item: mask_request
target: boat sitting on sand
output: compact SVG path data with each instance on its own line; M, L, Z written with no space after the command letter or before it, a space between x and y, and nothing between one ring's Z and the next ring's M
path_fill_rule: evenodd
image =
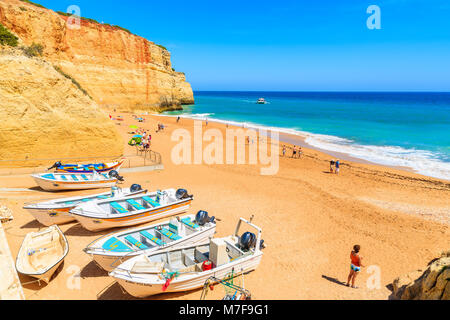
M256 269L260 262L263 254L261 250L264 246L261 237L262 229L241 217L237 226L235 234L230 237L211 239L209 244L172 249L157 253L143 254L126 261L109 273L131 296L141 298L166 292L177 292L190 290L203 287L205 281L213 277L221 279L231 272L238 273L244 273ZM257 237L254 233L246 232L239 237L239 230L242 222L257 230Z
M59 225L76 221L73 215L71 215L69 211L79 205L87 202L105 199L121 197L121 196L142 194L147 192L147 190L142 190L142 186L135 184L128 188L120 189L122 188L112 187L110 192L106 192L98 194L56 199L37 203L27 204L22 208L26 209L37 221L46 226Z
M69 249L69 246L66 238L58 226L52 226L41 231L27 234L19 251L16 261L16 268L19 273L36 278L47 283L49 283L52 276L61 264L68 253Z
M108 174L95 172L90 174L72 173L74 174L66 173L53 173L33 174L32 176L38 185L44 190L49 191L78 190L102 188L108 188L114 186L119 181L123 181L123 178L118 175L117 171L112 170Z
M120 160L122 161L118 161L110 163L82 164L67 164L65 165L60 162L56 162L53 166L48 169L49 170L55 169L56 172L79 173L92 173L95 171L100 173L109 172L113 170L119 171L125 160Z
M203 211L199 211L196 216L190 215L175 217L169 220L154 225L125 230L107 235L96 240L87 246L83 251L92 257L93 260L103 269L107 271L111 271L117 266L125 261L138 255L153 253L170 248L177 248L183 246L204 244L209 242L209 239L214 237L216 227L216 223L214 217L209 217L207 212Z
M109 199L85 203L75 208L70 211L85 229L92 231L97 231L120 227L126 227L146 223L163 218L184 212L188 210L193 199L193 196L188 194L186 190L182 189L176 190L172 188L167 190L159 191L142 195L126 196L115 199Z

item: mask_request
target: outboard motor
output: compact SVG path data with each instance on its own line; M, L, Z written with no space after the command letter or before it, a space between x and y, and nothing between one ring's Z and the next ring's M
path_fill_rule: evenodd
M209 216L208 212L201 210L196 214L195 220L196 222L199 226L204 226L206 223L215 221L215 217L209 217Z
M110 178L115 178L120 181L124 181L124 178L121 176L120 176L118 172L114 170L113 170L111 171L110 171L108 175L109 175Z
M246 232L241 236L239 244L242 250L246 251L254 247L255 247L257 238L255 234L250 232Z
M48 170L55 169L53 168L58 168L62 166L62 163L58 161L58 162L55 163L52 167L48 168Z
M183 189L178 189L176 192L176 197L178 200L182 200L187 199L191 197L193 197L188 194L187 190Z
M130 191L133 193L137 192L142 190L142 189L141 185L137 184L133 184L130 188Z

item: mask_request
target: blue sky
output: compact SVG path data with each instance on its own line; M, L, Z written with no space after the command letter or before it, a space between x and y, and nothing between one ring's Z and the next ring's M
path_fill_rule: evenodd
M450 0L374 0L266 1L240 0L214 1L208 0L176 1L58 0L34 0L50 9L65 11L69 5L79 5L82 16L121 26L156 43L166 46L172 54L173 65L176 70L185 72L194 90L355 91L450 91ZM369 30L365 24L370 15L365 12L369 5L378 5L381 10L381 30Z

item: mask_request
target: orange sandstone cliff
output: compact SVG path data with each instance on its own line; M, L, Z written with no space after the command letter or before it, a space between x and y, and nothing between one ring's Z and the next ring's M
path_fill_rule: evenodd
M170 53L165 49L141 37L132 34L119 28L82 19L80 28L74 28L67 22L68 18L51 10L35 6L19 0L0 0L0 23L16 34L26 46L35 43L44 45L44 58L60 68L76 80L100 106L114 107L120 110L147 111L159 111L194 103L193 92L183 73L172 71L171 59Z

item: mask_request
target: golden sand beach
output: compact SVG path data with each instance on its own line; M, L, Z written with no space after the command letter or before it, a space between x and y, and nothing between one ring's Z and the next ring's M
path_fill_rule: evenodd
M304 148L302 159L281 157L279 172L272 176L260 175L260 166L248 165L175 165L171 160L172 149L178 143L171 140L172 131L184 128L193 134L193 120L183 119L178 123L174 117L146 116L146 123L139 123L129 114L121 114L125 119L118 128L126 142L131 138L129 125L137 125L149 130L152 135L152 149L162 154L164 169L150 172L124 173L126 187L136 182L150 190L185 187L195 198L189 213L205 210L222 220L217 225L218 237L232 234L239 217L248 218L254 214L254 223L262 227L266 247L260 266L245 277L245 287L250 290L254 299L389 299L392 293L389 286L396 277L423 267L443 251L449 249L450 182L431 178L394 168L343 160L340 176L329 173L329 162L333 157L316 150ZM69 241L70 251L62 268L50 284L40 286L30 278L20 275L26 299L132 299L81 250L95 239L112 231L92 233L81 228L78 223L60 226ZM89 193L89 191L54 194L40 191L28 174L0 175L0 202L13 210L14 220L3 226L14 258L17 254L24 236L43 227L21 208L25 202ZM361 254L365 267L357 280L359 289L345 287L350 265L349 253L355 243L362 246ZM200 299L201 290L183 293L159 295L149 299ZM378 271L381 286L368 288L366 282ZM210 122L207 127L225 131L225 124ZM159 121L167 126L163 132L155 133ZM135 154L135 148L125 145L125 154Z

